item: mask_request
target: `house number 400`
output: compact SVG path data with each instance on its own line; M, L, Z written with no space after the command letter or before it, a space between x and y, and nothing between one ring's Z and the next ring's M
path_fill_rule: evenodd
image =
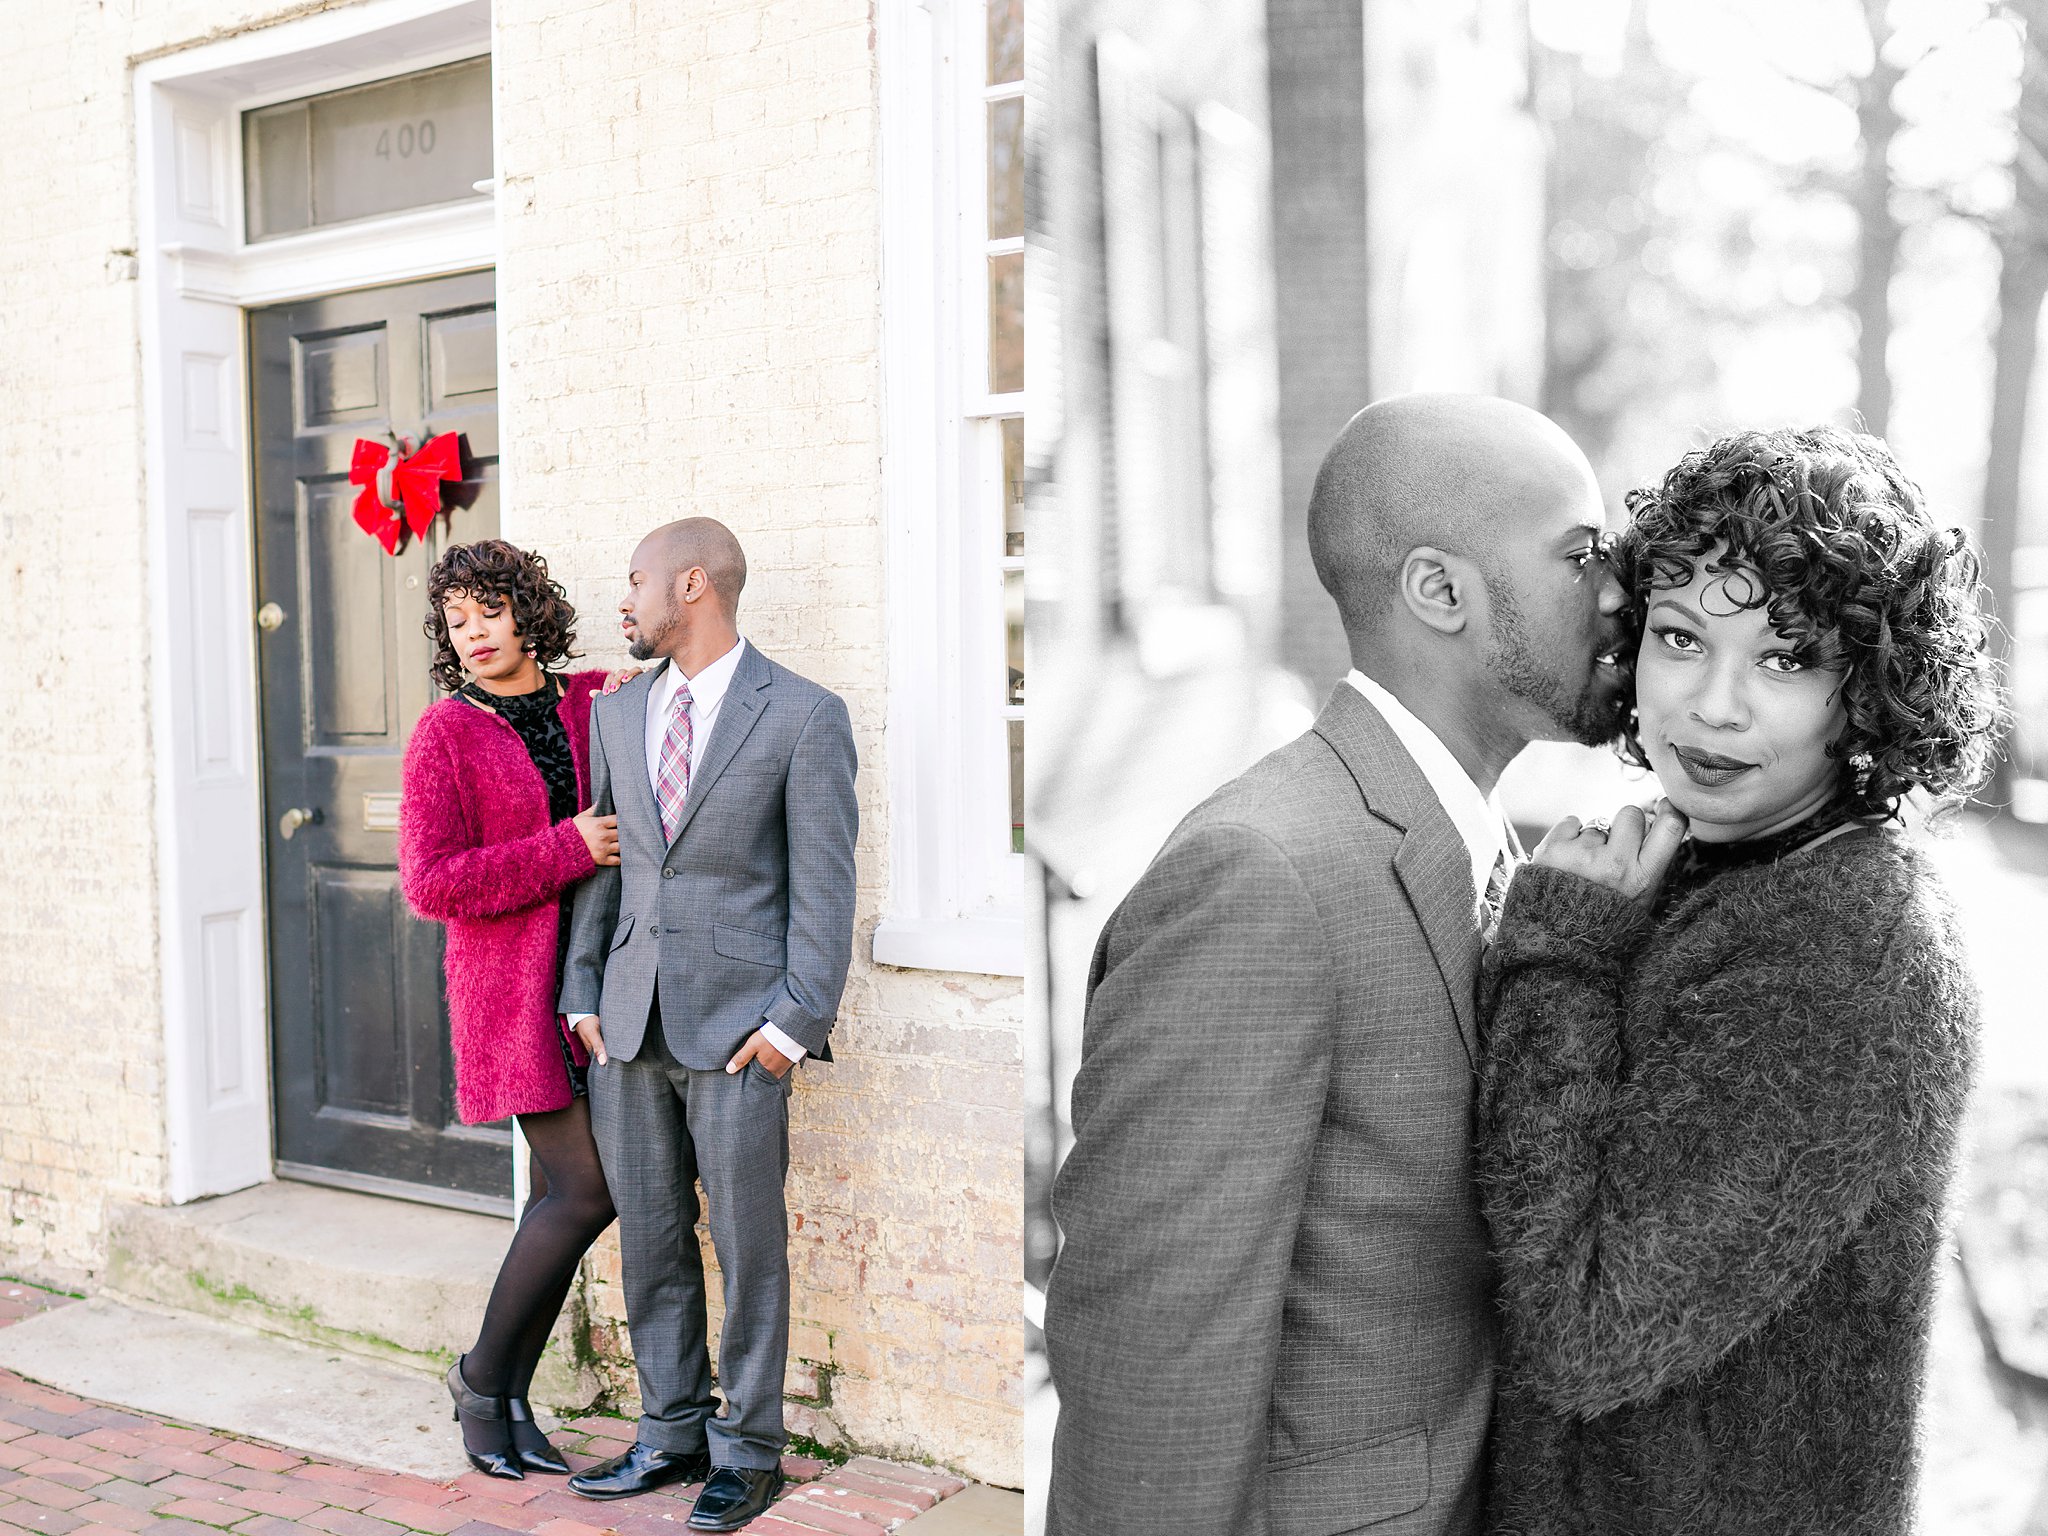
M380 133L375 149L376 158L391 159L394 153L401 159L409 159L416 153L423 156L433 154L436 141L436 130L433 120L427 119L416 124L404 123L395 130L387 128Z

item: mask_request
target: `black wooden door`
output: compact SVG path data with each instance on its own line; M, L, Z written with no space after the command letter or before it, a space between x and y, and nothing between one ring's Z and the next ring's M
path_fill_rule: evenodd
M405 1185L417 1196L465 1205L493 1204L510 1196L509 1128L463 1128L453 1116L439 927L412 919L397 885L395 824L402 752L412 724L434 696L423 629L428 569L445 547L498 533L494 275L482 272L295 302L250 312L272 1032L277 1161L281 1174L375 1189ZM354 522L348 470L355 440L397 434L419 441L446 430L464 434L464 484L443 486L451 509L393 558Z

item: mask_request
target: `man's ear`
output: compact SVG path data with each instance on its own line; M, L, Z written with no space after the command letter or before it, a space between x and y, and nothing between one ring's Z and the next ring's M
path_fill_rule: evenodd
M1421 545L1407 552L1402 565L1399 584L1400 598L1409 611L1426 626L1445 635L1462 634L1472 621L1478 571L1467 559L1433 547Z
M701 599L711 591L708 575L701 566L692 566L679 575L677 595L682 603L692 603Z

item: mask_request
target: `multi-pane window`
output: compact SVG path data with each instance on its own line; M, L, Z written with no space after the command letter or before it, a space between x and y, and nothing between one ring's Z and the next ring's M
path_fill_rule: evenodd
M1026 4L1048 0L886 0L876 8L883 154L882 347L884 429L883 496L890 533L891 808L890 892L872 947L878 964L1009 975L1023 974L1031 881L1024 850L1025 610L1024 606Z
M1024 345L1024 0L984 0L986 45L977 74L982 108L987 215L975 243L986 286L986 368L981 400L970 400L967 413L975 421L983 456L1000 470L995 502L984 514L998 521L1006 673L999 706L1007 742L1010 847L1023 851L1024 633L1023 433Z

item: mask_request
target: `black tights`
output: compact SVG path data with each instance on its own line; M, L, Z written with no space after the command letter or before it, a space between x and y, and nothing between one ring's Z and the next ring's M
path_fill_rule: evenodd
M524 1397L583 1254L614 1218L614 1208L604 1179L591 1129L588 1098L577 1098L562 1110L517 1117L531 1151L531 1195L493 1287L476 1342L464 1358L462 1374L470 1389L487 1396Z

